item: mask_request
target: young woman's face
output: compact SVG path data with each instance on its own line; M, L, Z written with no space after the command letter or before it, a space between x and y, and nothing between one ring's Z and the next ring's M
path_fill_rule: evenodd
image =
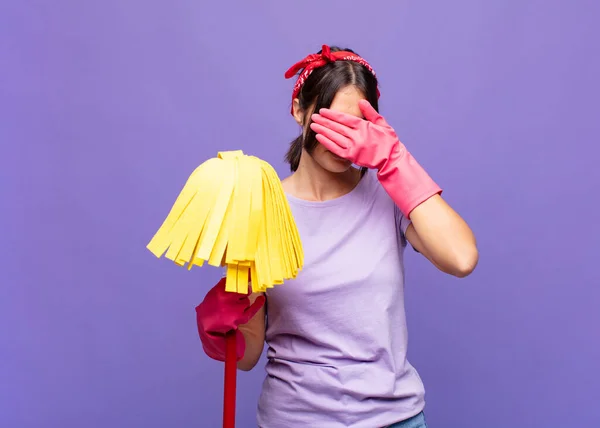
M361 118L364 118L358 105L359 101L366 98L355 86L347 86L339 91L335 96L329 109L342 112ZM351 166L351 162L335 155L320 144L317 145L312 153L312 157L318 165L330 172L339 173L347 171ZM309 155L305 151L302 156ZM310 119L307 124L310 124Z

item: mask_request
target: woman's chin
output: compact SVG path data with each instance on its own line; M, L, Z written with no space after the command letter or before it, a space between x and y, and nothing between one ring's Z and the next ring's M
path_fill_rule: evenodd
M326 164L326 169L332 172L337 173L341 173L346 171L353 165L350 161L342 158L332 153L329 155Z

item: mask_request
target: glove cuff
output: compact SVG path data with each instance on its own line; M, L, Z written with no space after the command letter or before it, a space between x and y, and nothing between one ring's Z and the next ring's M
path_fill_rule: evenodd
M411 211L426 200L435 195L442 193L442 189L433 180L404 146L400 143L398 149L394 151L379 171L377 175L380 182L386 191L400 209L406 218L410 218Z

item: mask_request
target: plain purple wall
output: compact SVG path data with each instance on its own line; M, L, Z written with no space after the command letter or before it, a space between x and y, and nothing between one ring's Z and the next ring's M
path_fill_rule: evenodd
M220 273L214 267L188 272L153 256L145 249L192 169L221 150L241 149L271 162L284 177L283 153L298 130L288 112L292 82L282 78L288 66L326 43L351 47L371 61L381 78L381 109L411 151L445 189L445 196L475 229L482 254L475 274L461 281L442 274L409 251L407 285L411 359L425 380L428 400L427 415L431 427L544 428L600 426L600 301L598 201L600 112L599 7L597 0L529 1L392 1L354 2L345 1L265 2L15 0L0 2L0 184L2 211L0 226L0 427L75 427L219 427L221 417L222 365L204 356L196 332L194 308ZM239 374L238 427L255 427L255 406L264 373L262 363L253 372Z

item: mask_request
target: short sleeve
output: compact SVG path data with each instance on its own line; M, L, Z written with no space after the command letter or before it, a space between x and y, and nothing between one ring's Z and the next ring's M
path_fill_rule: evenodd
M394 204L394 209L397 231L399 236L403 247L407 246L408 242L405 235L407 230L411 223L411 220L403 215L399 208Z

